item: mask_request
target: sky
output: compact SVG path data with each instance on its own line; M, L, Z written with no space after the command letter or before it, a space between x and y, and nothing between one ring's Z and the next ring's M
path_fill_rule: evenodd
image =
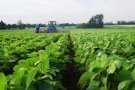
M10 24L17 23L18 20L20 20L24 23L46 23L51 20L57 21L59 23L83 23L88 22L91 16L98 14L104 14L104 22L111 22L111 21L115 22L119 20L125 20L129 21L131 20L135 20L135 0L0 0L0 20L2 20L5 22Z

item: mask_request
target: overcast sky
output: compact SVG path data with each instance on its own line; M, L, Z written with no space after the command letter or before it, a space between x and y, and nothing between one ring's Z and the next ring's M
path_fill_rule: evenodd
M93 15L102 13L103 15L104 13L104 21L107 22L112 21L116 22L118 20L135 20L135 0L0 0L0 20L2 20L7 23L17 23L18 20L22 20L23 23L45 23L50 20L55 20L59 23L67 22L72 23L77 23L88 22L89 18Z

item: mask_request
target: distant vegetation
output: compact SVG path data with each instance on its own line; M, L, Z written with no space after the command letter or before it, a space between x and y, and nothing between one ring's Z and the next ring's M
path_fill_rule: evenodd
M107 25L135 25L135 20L131 21L125 21L121 20L123 21L117 21L117 23L111 22L107 22L103 24Z
M120 25L135 25L135 21L118 21L117 24Z
M0 29L5 29L6 28L6 24L2 21L0 23Z
M29 28L27 29L31 28L35 28L35 25L37 24L31 24L27 23L27 24L22 23L22 21L20 20L16 23L18 24L7 24L1 20L0 25L0 30L8 29L11 30L20 29L24 29ZM77 25L73 23L69 24L71 23L63 23L59 24L56 26L64 28L67 27L72 27ZM40 27L47 27L47 25L45 24L41 24L40 22Z
M32 28L35 28L35 24L31 24L27 23L27 24L22 23L22 21L20 20L16 23L18 24L7 24L1 20L0 25L0 30L9 29L13 30L18 29ZM41 27L45 27L47 25L43 24L40 24Z
M106 23L103 22L104 16L103 14L98 14L96 15L91 17L89 21L86 23L79 24L69 23L65 23L57 24L58 27L64 28L69 27L69 28L73 27L77 28L75 27L80 28L102 28L107 26L105 25L133 25L129 27L133 27L134 24L135 26L135 20L129 21L125 21L123 20L115 22L117 23L111 22L104 22ZM37 24L33 24L27 23L26 24L24 23L20 20L15 24L7 24L3 21L1 19L0 24L0 30L4 30L7 29L11 30L22 29L26 29L35 28L35 25ZM47 27L47 25L45 24L40 23L40 27Z
M25 29L26 27L29 28L34 28L35 26L35 24L23 24L20 19L17 24L7 24L1 20L0 25L0 30L9 29Z
M71 23L61 23L63 24L59 24L58 26L64 28L68 26L69 27L75 26L77 25L73 23L69 24Z
M103 14L97 14L99 15L92 16L89 21L88 23L85 23L77 25L77 28L103 28L103 18L104 18Z

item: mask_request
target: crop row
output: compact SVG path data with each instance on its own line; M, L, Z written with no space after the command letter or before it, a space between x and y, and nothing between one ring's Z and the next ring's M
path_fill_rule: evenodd
M24 59L28 58L29 54L35 51L44 50L46 46L50 44L52 42L56 42L58 40L61 35L61 34L56 35L52 36L46 34L46 35L29 34L5 34L1 36L0 41L0 53L1 51L0 58L0 71L7 72L5 73L10 73L10 69L19 61L17 60Z
M1 85L0 89L2 90L6 89L11 90L65 90L69 89L72 90L77 80L78 87L77 88L81 90L135 90L135 42L134 37L135 39L135 33L120 33L80 33L74 34L76 33L71 33L71 35L67 34L22 34L10 34L0 35L0 43L1 50L0 48L1 56L1 66L10 67L9 65L13 63L12 60L16 62L13 66L13 73L6 75L4 73L0 73L0 85ZM4 72L4 68L0 68L2 72ZM79 75L71 75L69 74L81 74ZM70 80L72 84L65 84L66 83L70 83ZM68 87L67 85L72 85Z
M78 83L81 89L86 90L134 90L135 88L135 38L135 33L109 33L105 34L101 33L85 33L81 34L76 34L72 35L72 37L74 44L75 56L74 60L78 63L78 66L79 70L82 74L80 78Z
M10 74L6 76L2 73L0 73L1 80L0 81L2 82L1 85L1 90L7 89L10 90L59 90L57 89L65 90L65 88L62 84L61 79L62 81L62 76L60 73L60 71L64 69L65 67L64 63L68 61L69 59L69 57L68 52L69 54L68 45L69 47L68 35L62 35L56 42L52 42L47 46L46 45L45 50L40 50L36 52L36 51L29 54L27 59L23 59L18 61L18 64L15 65L13 69L13 74ZM51 41L51 38L47 40L49 40Z

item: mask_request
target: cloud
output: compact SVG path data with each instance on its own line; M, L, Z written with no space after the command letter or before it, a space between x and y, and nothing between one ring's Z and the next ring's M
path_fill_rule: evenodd
M134 6L135 0L84 0L86 1L82 0L0 0L0 19L1 19L8 23L15 23L19 20L21 19L23 22L28 23L37 23L41 22L42 23L46 22L50 20L55 20L59 22L59 23L64 22L72 22L76 23L87 22L91 16L96 14L103 13L105 16L105 21L109 21L126 20L135 20L135 4Z

